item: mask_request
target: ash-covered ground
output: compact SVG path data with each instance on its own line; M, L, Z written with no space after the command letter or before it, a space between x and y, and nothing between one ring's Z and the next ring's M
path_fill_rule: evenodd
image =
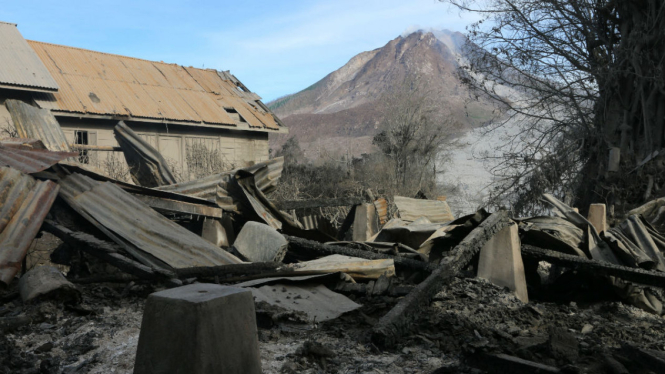
M364 307L332 321L316 324L301 324L292 322L260 323L258 331L263 371L269 373L481 373L474 368L479 353L502 353L558 367L569 373L611 373L615 362L623 364L631 373L649 373L637 363L624 355L621 346L626 343L661 351L665 349L665 324L662 318L616 301L597 302L590 304L532 302L525 304L518 300L508 291L482 280L473 278L458 278L440 292L426 305L407 336L395 348L382 350L371 343L369 331L373 324L396 304L397 298L381 296L354 298ZM155 288L148 284L106 284L78 285L83 293L82 304L75 306L66 306L53 301L24 306L11 288L1 300L0 315L5 324L0 326L5 332L0 337L0 373L132 373L145 299ZM33 323L20 327L12 327L6 322L29 317Z

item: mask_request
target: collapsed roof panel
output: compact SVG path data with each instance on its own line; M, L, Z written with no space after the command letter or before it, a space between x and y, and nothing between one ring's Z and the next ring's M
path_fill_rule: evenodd
M0 165L5 166L9 166L25 173L35 173L44 170L57 163L68 158L77 156L79 152L54 152L42 149L35 149L29 146L22 146L16 143L8 143L4 140L0 142Z
M43 63L20 33L15 24L0 22L0 87L16 89L23 89L36 90L50 92L57 91L59 86Z
M7 167L0 167L0 285L8 285L20 269L21 263L27 252L28 248L39 231L43 221L50 209L58 193L59 186L49 181L36 181L31 177L15 169Z
M113 241L122 246L133 256L146 265L159 267L163 263L173 268L179 268L199 266L213 266L243 262L231 254L217 247L174 222L169 220L111 182L100 183L80 174L72 174L59 182L62 196L72 208L110 237Z
M26 139L38 139L42 141L48 150L64 152L70 152L71 150L68 144L66 137L59 124L53 115L49 110L37 108L18 100L6 100L5 104L11 115L13 121L18 133L19 137Z

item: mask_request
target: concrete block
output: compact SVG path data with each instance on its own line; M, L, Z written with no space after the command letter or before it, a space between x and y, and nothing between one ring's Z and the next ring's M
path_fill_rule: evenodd
M285 256L288 243L286 239L276 230L268 225L256 222L247 222L243 227L234 243L236 250L249 261L254 262L281 262Z
M593 225L598 233L604 232L607 228L606 219L606 204L591 204L589 208L588 218L589 222Z
M504 228L487 241L480 251L480 256L477 276L488 280L494 284L508 288L515 292L517 298L524 302L528 302L528 296L523 263L521 255L520 240L518 234L518 228L515 223L511 223L510 225Z
M226 374L261 373L261 366L254 303L251 291L242 288L228 287L212 284L194 284L150 294L146 303L139 339L134 370L135 374L172 374L179 373L204 374L222 373Z
M373 204L363 203L363 204L356 206L353 228L353 232L352 241L366 241L378 233L378 219L375 206Z
M213 219L207 219L203 222L202 233L202 238L214 244L219 247L228 247L230 246L226 232L225 228L222 225L219 220Z
M20 278L19 283L19 292L23 301L28 302L37 299L53 299L66 302L76 302L80 301L80 292L72 283L67 280L57 268L50 266L40 266L32 269Z

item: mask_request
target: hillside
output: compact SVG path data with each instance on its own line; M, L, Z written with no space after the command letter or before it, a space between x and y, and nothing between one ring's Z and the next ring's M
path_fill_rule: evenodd
M461 49L466 40L462 34L443 30L434 32L417 32L395 38L381 48L361 53L355 56L345 65L304 90L273 101L269 105L290 129L290 135L271 138L271 147L277 148L290 136L295 135L309 158L315 158L323 149L330 153L358 155L371 150L371 138L376 132L382 116L378 102L383 92L400 84L408 76L416 75L428 83L428 88L439 96L441 105L450 118L462 123L465 129L477 126L489 118L491 109L487 103L472 100L467 89L459 80L456 74L459 64L464 58Z

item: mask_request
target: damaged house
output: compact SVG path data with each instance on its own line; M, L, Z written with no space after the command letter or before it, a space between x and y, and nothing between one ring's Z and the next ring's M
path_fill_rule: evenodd
M16 99L49 111L54 115L72 148L80 150L80 161L104 171L104 162L113 156L122 161L124 157L113 134L114 127L121 119L146 142L159 150L172 167L180 171L184 179L194 179L194 152L202 150L219 158L219 162L228 169L247 166L268 159L268 137L270 133L283 133L288 131L276 116L261 102L261 98L252 92L230 73L157 62L64 46L25 40L14 24L0 22L0 127L7 128L13 122L5 104L6 99Z

